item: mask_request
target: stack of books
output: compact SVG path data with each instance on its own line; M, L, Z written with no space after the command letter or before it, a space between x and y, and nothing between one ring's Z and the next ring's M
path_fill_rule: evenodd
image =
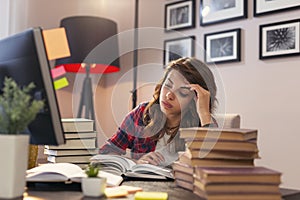
M199 196L208 200L232 200L237 199L258 200L281 200L281 196L279 188L281 181L281 173L264 167L199 167L195 167L194 172L194 193Z
M208 128L185 128L180 130L180 138L185 140L186 147L186 151L180 156L179 161L186 164L193 166L197 165L202 166L254 166L254 159L259 157L258 153L257 140L257 130L253 129L236 129L238 128L230 129Z
M194 167L191 166L180 162L179 161L175 161L172 166L174 174L175 180L175 184L179 186L188 190L193 191L194 185L194 176L193 178L194 171Z
M186 149L184 152L180 152L179 157L179 161L173 164L174 175L176 184L179 186L192 191L194 182L193 172L191 172L195 166L208 167L218 166L225 167L230 167L232 166L237 167L254 166L254 159L259 157L257 143L257 130L251 129L237 129L201 128L196 127L194 128L184 128L180 129L180 138L184 139L186 145Z
M98 153L97 146L97 133L94 129L94 121L89 119L77 118L66 118L62 119L62 123L65 136L66 140L66 144L55 146L49 145L45 145L44 152L47 156L48 162L53 163L72 163L78 165L83 168L90 162L90 158Z

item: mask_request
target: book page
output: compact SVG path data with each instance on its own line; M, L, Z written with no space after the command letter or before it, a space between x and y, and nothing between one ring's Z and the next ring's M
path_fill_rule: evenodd
M98 176L99 177L106 178L107 180L107 186L119 186L123 180L123 177L118 175L116 175L103 171L100 170Z
M131 170L132 172L142 174L154 174L170 178L174 178L173 176L172 169L166 168L162 168L162 167L149 164L136 164ZM140 176L143 177L143 175Z
M103 166L107 169L111 167L112 168L116 168L120 170L120 171L124 173L125 172L129 169L131 169L136 163L130 159L119 155L99 154L94 156L90 159L95 163L99 163L101 165L105 165Z

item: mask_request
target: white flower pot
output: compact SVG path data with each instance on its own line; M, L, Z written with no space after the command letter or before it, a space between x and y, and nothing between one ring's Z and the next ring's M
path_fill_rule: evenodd
M99 197L104 195L104 193L106 186L106 178L94 177L84 177L86 178L82 178L81 187L82 187L82 191L84 195L84 196L93 197Z
M25 188L26 180L26 172L28 164L28 157L29 139L29 135L0 135L0 158L1 162L0 179L0 198L13 198L23 196Z

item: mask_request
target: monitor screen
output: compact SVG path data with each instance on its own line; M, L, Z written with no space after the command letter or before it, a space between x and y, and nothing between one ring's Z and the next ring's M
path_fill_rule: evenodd
M45 104L44 108L38 113L36 119L29 125L28 129L30 133L30 144L49 145L55 145L64 144L65 140L56 95L53 84L53 80L51 75L49 62L47 57L41 28L32 28L0 40L0 88L3 88L4 77L12 77L20 87L27 85L32 82L36 85L32 92L32 98L39 100L44 100Z

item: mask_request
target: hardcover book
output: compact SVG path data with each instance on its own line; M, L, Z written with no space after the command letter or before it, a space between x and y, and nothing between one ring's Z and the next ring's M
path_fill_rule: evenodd
M65 139L74 139L89 138L96 138L97 136L97 132L93 131L95 132L66 132L64 133Z
M258 149L256 141L257 140L243 141L215 140L216 141L206 140L195 139L193 140L186 140L186 144L187 148L192 149L196 149L201 150L199 149L210 150L216 150L235 151L256 152L258 152Z
M266 183L268 184L262 183L230 183L226 182L220 183L208 183L204 180L202 178L202 180L195 176L194 181L194 186L209 194L214 193L278 193L280 192L278 184L272 184Z
M72 150L64 149L60 150L48 149L45 148L44 150L44 154L51 156L75 156L75 155L79 156L84 155L96 155L98 153L98 149L97 148L93 149L86 149Z
M219 150L211 149L213 150L195 149L186 149L186 153L189 158L201 158L220 159L249 159L249 160L253 159L260 158L259 153L257 152L238 151L224 150Z
M93 156L91 155L81 155L75 156L77 155L73 156L53 156L49 155L47 158L47 161L53 163L75 163L73 164L80 163L88 163L90 159Z
M192 166L182 163L178 161L174 161L176 162L173 162L172 166L173 170L184 172L192 175L194 172L194 168Z
M96 147L96 138L86 138L82 139L67 139L65 144L60 145L56 146L50 145L45 145L45 148L48 149L54 150L65 149L65 150L69 149L95 149Z
M175 184L180 187L181 187L190 191L193 191L194 185L193 183L189 182L179 179L176 178L175 180Z
M62 119L61 119L64 132L93 132L94 130L94 120L81 118L64 118Z
M202 198L204 198L207 200L282 200L281 195L280 193L258 193L260 192L254 193L215 193L209 194L201 190L197 187L194 187L194 191L193 192L197 195Z
M194 181L194 179L193 174L191 174L185 173L181 171L176 171L175 169L174 174L175 179L178 179L183 180L187 182L193 183Z
M254 164L254 163L253 159L238 159L240 160L234 159L217 159L199 158L191 158L187 155L186 154L182 154L179 158L179 162L192 166L196 166L197 165L202 167L206 167L221 166L225 167L236 166L234 167L243 166L253 166Z
M277 171L265 167L261 167L258 166L254 167L195 167L195 176L202 181L206 183L259 183L280 184L281 182L281 173Z
M209 128L197 127L194 127L190 128L181 128L180 131L180 138L186 139L190 138L199 139L207 139L212 138L210 139L230 140L236 140L243 141L257 139L257 130L253 129L248 129L228 128L224 129L220 128Z

